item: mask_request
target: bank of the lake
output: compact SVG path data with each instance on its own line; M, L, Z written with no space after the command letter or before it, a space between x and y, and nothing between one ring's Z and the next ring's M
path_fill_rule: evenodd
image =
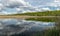
M38 21L49 22L54 22L58 21L57 17L44 17L46 18L42 17L44 18L27 18L26 20Z
M24 15L35 16L60 16L60 10L56 10L52 11L48 11L38 12L31 12L21 13L13 14L11 14L16 16L17 15L21 16L19 15Z

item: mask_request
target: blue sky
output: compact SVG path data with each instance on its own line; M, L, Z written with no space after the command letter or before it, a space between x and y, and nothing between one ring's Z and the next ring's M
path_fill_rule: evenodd
M48 10L60 10L60 0L0 0L0 14L9 14L18 13L22 13L32 11L40 11L45 10L43 11Z

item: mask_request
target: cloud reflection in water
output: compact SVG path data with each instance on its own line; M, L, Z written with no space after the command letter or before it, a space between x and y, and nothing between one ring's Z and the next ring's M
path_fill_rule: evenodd
M16 33L15 32L17 33L18 31L20 33L21 32L27 31L25 30L32 31L38 31L42 30L53 27L55 26L55 22L45 22L33 21L29 21L18 19L0 19L0 30L4 30L10 29L12 30L8 30L8 31ZM15 31L16 29L17 31ZM1 33L2 31L0 31ZM4 33L5 32L6 32L5 30ZM6 29L6 28L7 28L8 29Z

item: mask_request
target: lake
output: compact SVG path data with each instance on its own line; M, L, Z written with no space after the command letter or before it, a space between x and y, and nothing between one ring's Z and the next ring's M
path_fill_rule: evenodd
M18 19L0 19L0 36L8 36L16 34L25 33L27 31L28 32L32 31L30 32L37 31L42 31L50 29L53 29L55 26L55 22L48 22L36 21L30 21Z

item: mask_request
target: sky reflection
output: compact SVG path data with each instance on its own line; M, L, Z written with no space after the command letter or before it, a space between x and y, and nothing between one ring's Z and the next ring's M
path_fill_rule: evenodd
M18 32L20 33L23 32L27 30L28 31L39 31L50 28L55 26L55 22L45 22L33 21L29 21L18 19L0 19L0 31L1 29L0 33L2 33L2 31L7 32L5 31L15 32L13 33Z

